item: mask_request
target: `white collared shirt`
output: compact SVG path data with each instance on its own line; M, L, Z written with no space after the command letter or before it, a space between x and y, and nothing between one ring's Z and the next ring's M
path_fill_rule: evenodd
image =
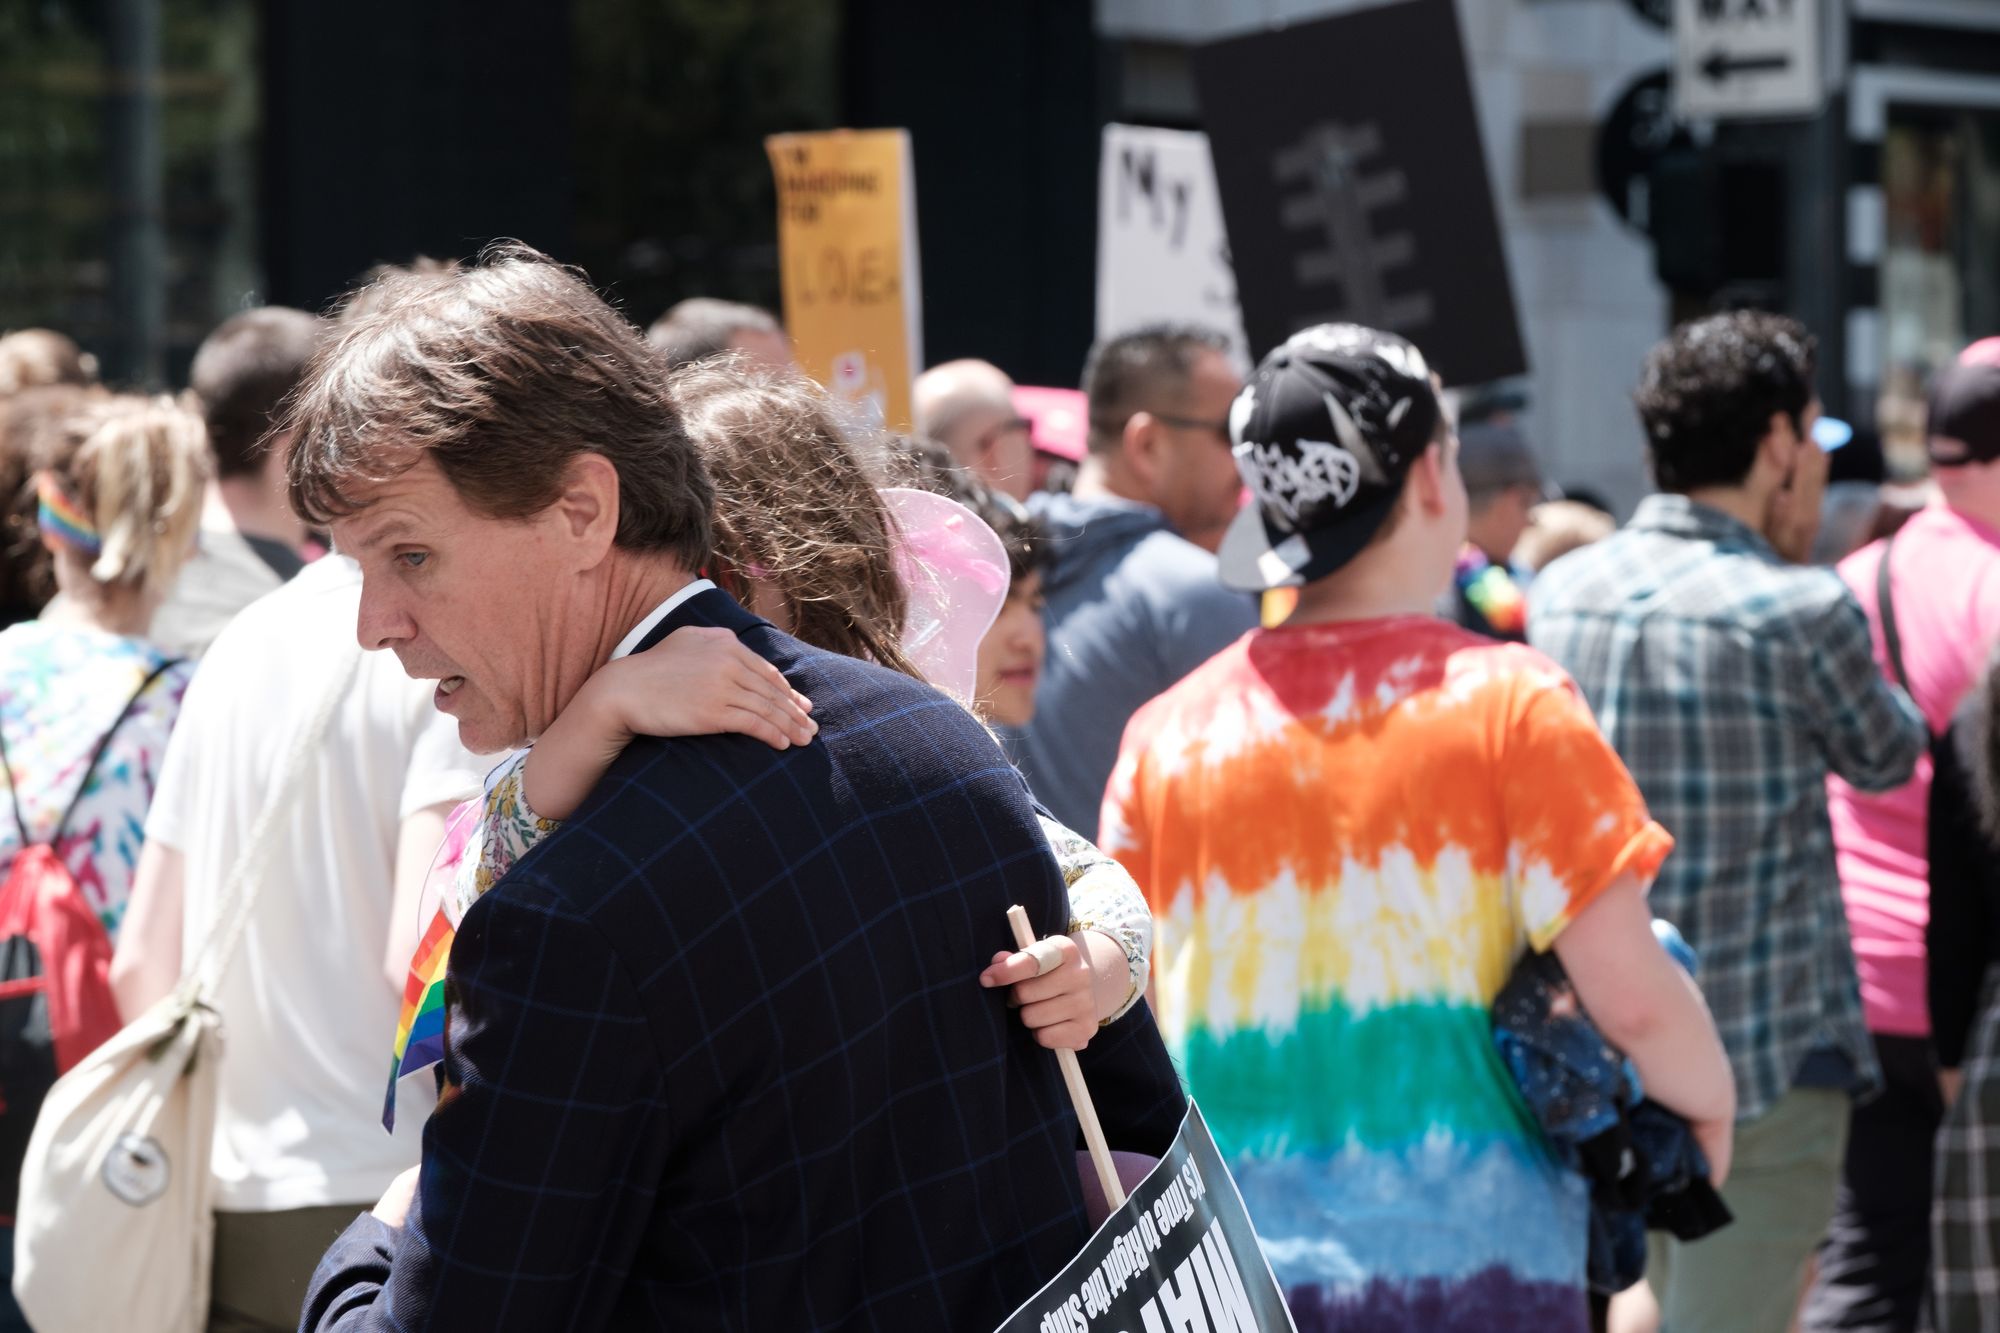
M649 633L684 603L693 597L716 586L710 579L696 578L675 592L648 615L624 637L610 655L610 660L615 660L632 654Z

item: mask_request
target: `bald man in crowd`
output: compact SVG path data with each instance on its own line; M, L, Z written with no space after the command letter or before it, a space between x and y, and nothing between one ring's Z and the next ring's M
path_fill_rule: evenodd
M1032 490L1034 451L1031 423L1018 412L1012 401L1013 381L996 366L983 360L963 359L937 365L916 378L913 391L916 434L944 446L956 462L990 486L1018 500L1025 500Z
M711 298L697 297L683 300L665 312L648 330L647 341L661 352L670 370L727 353L739 354L748 364L783 371L796 365L791 342L779 321L769 312L757 306Z

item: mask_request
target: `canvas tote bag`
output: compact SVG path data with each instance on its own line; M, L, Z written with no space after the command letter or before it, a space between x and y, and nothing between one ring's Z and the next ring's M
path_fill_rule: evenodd
M272 789L221 892L216 916L201 949L176 988L55 1082L42 1106L23 1163L15 1237L14 1293L36 1333L199 1333L207 1320L213 1233L211 1157L216 1121L223 1028L212 998L242 938L281 822L354 677L360 654L352 651L288 755L279 782Z

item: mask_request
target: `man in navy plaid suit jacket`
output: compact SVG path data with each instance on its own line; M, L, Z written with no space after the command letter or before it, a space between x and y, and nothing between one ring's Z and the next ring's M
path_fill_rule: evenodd
M303 1329L979 1329L993 1327L1072 1257L1087 1236L1076 1169L1076 1127L1054 1062L975 975L1010 939L1004 909L1022 902L1038 932L1063 929L1065 893L1021 781L977 722L943 695L892 671L802 646L691 573L707 556L709 487L637 335L572 276L530 251L510 248L458 273L392 278L382 306L324 357L294 409L293 499L363 565L362 641L396 651L410 674L434 678L470 749L491 751L540 733L595 668L687 624L728 628L814 700L818 738L782 752L740 735L633 742L579 811L466 913L450 960L446 1095L427 1126L413 1202L390 1199L339 1238L313 1277ZM1179 1113L1179 1088L1145 1019L1113 1121L1149 1122L1156 1151Z

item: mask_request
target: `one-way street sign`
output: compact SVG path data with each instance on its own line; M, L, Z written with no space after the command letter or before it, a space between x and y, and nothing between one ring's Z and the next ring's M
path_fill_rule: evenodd
M1675 108L1681 119L1803 115L1816 114L1825 99L1820 37L1821 0L1674 0Z

